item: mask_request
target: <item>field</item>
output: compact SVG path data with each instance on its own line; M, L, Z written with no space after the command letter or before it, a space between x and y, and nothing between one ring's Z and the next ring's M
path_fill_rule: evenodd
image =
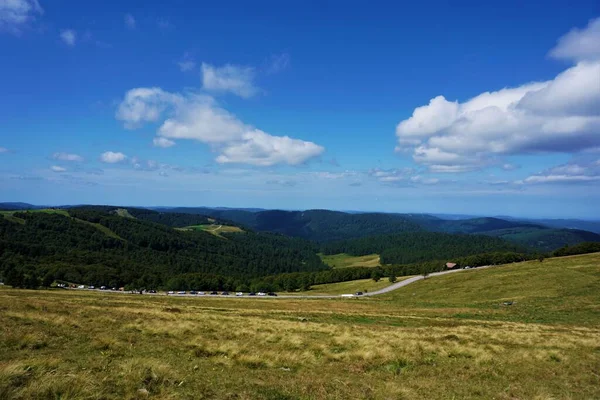
M358 292L372 292L386 287L392 285L387 278L383 278L379 281L375 282L371 279L367 279L336 283L316 285L312 286L311 290L309 291L300 292L301 295L331 295L352 294ZM396 281L400 281L409 277L398 277Z
M180 230L202 230L221 237L221 233L239 233L244 231L236 226L220 225L216 225L213 224L209 225L196 225L185 227Z
M343 254L327 255L319 254L324 263L334 268L356 267L360 266L371 267L375 267L380 265L380 258L378 254L374 254L362 256L352 256L347 254Z
M380 297L353 299L290 299L182 298L70 291L29 291L0 288L0 398L123 399L146 398L255 399L591 399L600 397L600 253L468 271L427 279Z

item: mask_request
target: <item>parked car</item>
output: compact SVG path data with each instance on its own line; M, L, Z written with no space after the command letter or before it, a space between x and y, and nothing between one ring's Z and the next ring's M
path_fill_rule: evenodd
M107 290L107 287L106 286L102 286L101 285L100 290Z
M89 285L89 289L95 289L95 286L91 285L90 287Z
M186 294L186 291L179 291L178 293L179 295L183 295Z
M192 290L188 293L191 295L196 295L197 292L193 290Z
M258 292L257 295L260 296L265 296L267 295L263 292Z
M147 292L151 294L156 294L157 293L156 290L155 290L152 289Z
M356 296L360 296L363 295L363 292L359 292L361 291L355 293Z
M229 295L229 292L225 291L220 294L224 296L225 296Z
M236 296L237 296L240 297L238 296L243 296L243 293L241 292L236 292Z
M212 295L216 295L219 294L215 291L213 291L209 294Z
M255 296L256 294L257 293L251 292L247 295L250 296Z
M79 289L85 289L85 285L80 285L76 287Z
M277 294L273 292L270 292L269 291L268 296L277 296Z
M174 293L174 291L168 291L167 295L168 294L169 295L173 295Z
M205 292L201 291L196 293L198 294L196 295L205 295Z

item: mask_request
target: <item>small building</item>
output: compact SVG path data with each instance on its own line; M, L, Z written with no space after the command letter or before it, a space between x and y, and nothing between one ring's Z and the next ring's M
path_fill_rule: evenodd
M445 264L446 268L448 269L452 269L456 268L457 265L458 264L449 262Z

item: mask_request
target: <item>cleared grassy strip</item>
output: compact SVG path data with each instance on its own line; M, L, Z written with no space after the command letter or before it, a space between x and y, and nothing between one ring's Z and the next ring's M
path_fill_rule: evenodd
M243 233L244 231L240 228L236 226L220 225L213 225L215 224L208 225L202 224L204 225L196 225L190 226L183 228L176 228L182 230L200 230L205 231L212 234L216 236L222 237L221 234L224 233Z
M374 254L362 256L353 256L346 254L341 254L329 255L319 254L324 263L334 268L359 267L357 266L371 267L375 267L380 265L380 257L378 254Z
M98 223L94 223L80 219L76 218L73 218L73 220L92 226L108 236L119 240L125 240L119 236L111 230L103 225L102 225Z
M129 213L130 212L126 209L121 209L123 208L115 210L116 214L122 217L135 219L135 217Z

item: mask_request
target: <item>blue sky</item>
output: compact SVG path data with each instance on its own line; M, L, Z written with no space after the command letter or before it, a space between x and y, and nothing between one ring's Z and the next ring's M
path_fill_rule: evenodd
M528 216L599 218L600 193L600 4L596 1L488 4L483 2L391 4L387 2L229 2L225 5L185 1L134 1L0 0L0 177L0 201L22 201L40 204L95 204L257 207L291 209L326 208L334 209Z

